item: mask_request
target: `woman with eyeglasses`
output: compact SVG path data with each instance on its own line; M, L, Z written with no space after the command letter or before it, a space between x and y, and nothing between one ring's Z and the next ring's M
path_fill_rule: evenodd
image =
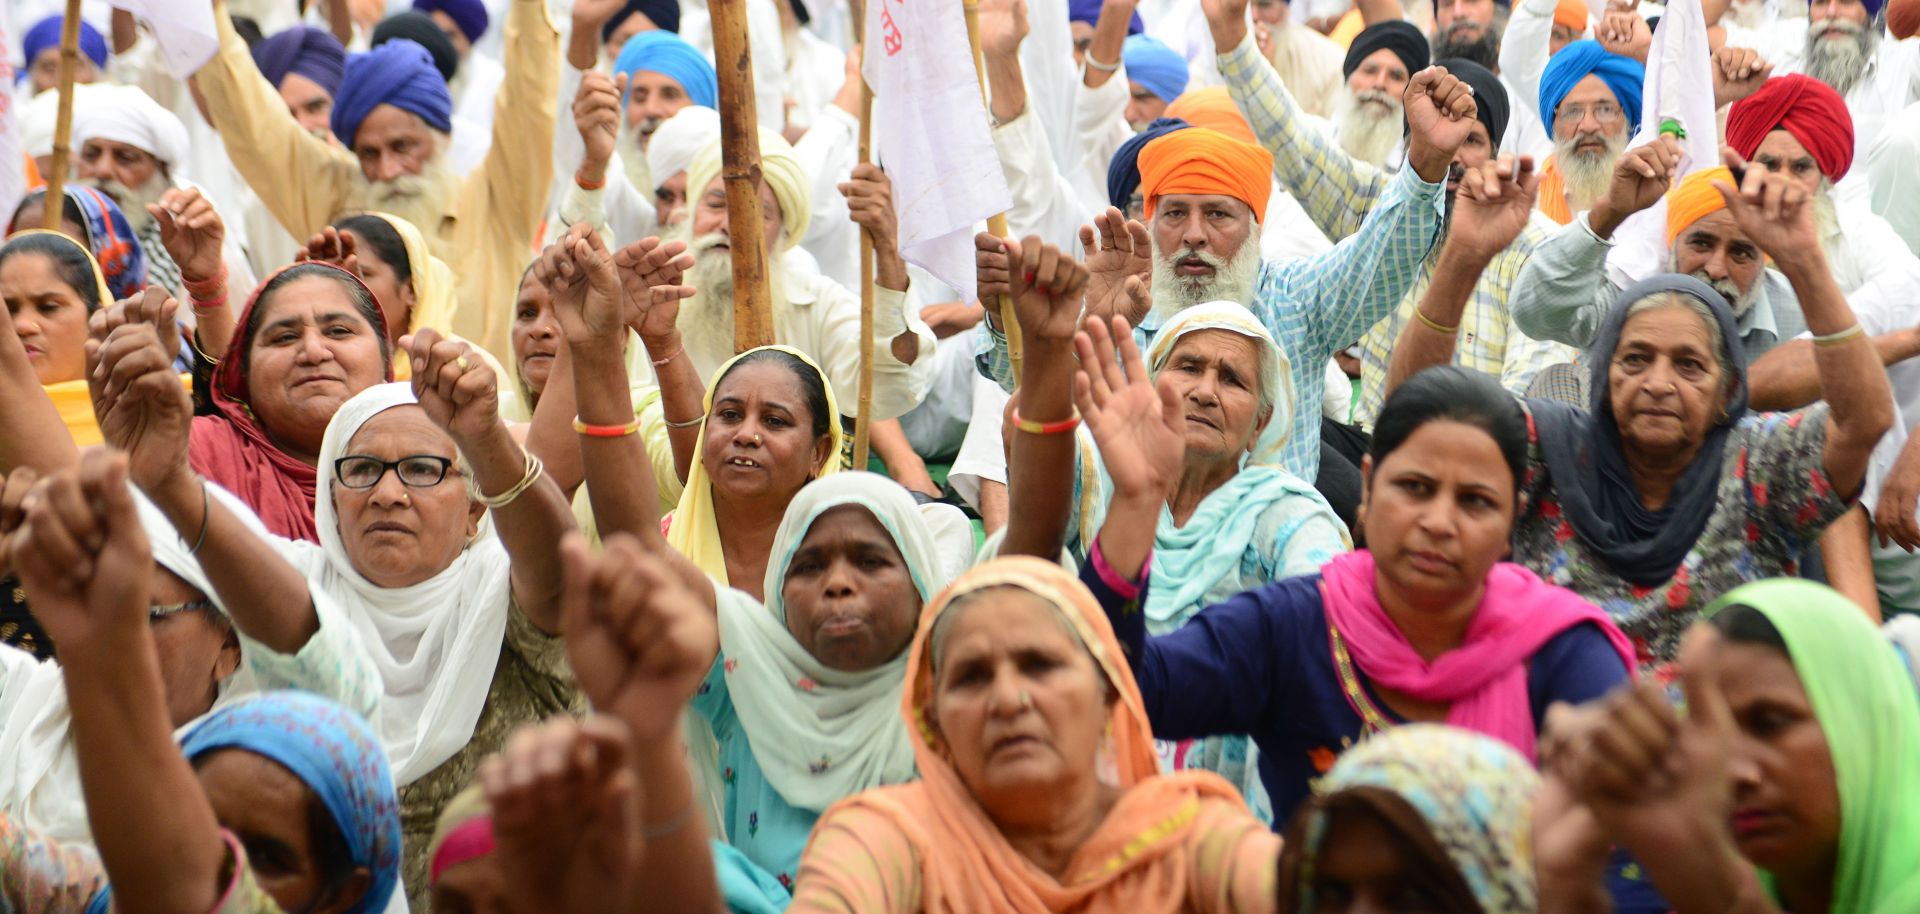
M131 455L132 474L190 543L227 603L274 609L256 637L277 649L299 648L318 625L308 584L321 599L337 603L369 652L382 680L382 709L375 722L393 763L405 840L404 882L415 910L427 904L426 851L441 808L471 782L480 760L501 748L511 729L555 714L584 710L559 636L560 540L575 524L565 499L535 460L515 442L498 413L498 378L467 345L426 330L402 339L416 369L410 384L376 384L344 402L328 424L316 456L319 473L314 513L319 543L260 537L240 525L187 464L185 400L145 381L158 354L154 345L110 361L105 370L119 380L97 401L105 428L119 429L120 412L147 417L145 424L109 440Z

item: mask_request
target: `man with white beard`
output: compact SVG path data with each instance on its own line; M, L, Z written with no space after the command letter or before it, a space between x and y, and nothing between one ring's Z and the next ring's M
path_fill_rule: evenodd
M762 216L775 342L801 350L820 365L846 410L855 410L860 365L860 300L854 293L812 270L795 269L784 255L805 235L810 211L810 179L784 139L771 130L760 128ZM858 165L841 191L847 197L851 217L873 238L876 263L872 416L875 421L897 418L923 400L931 380L936 337L907 303L907 269L897 247L898 230L889 181L876 165ZM691 212L681 237L695 261L680 283L692 287L696 294L681 303L677 322L686 356L700 377L707 380L735 352L734 294L726 193L720 175L721 147L717 140L701 151L686 169Z
M1637 60L1607 52L1598 41L1589 39L1570 43L1551 58L1540 80L1539 107L1546 131L1553 137L1554 151L1545 164L1538 188L1538 206L1552 221L1564 225L1572 221L1574 214L1591 207L1608 192L1617 163L1639 122L1645 69Z
M1479 123L1472 91L1458 79L1432 67L1414 75L1402 100L1411 126L1406 167L1389 180L1356 233L1328 252L1308 258L1265 261L1260 254L1261 221L1271 191L1275 154L1203 127L1171 130L1144 145L1138 159L1147 224L1128 220L1112 208L1080 232L1090 272L1086 313L1091 318L1126 317L1144 346L1171 316L1192 305L1223 300L1248 305L1291 358L1291 381L1299 403L1319 404L1325 385L1324 363L1399 306L1422 273L1421 265L1439 234L1448 164ZM1251 459L1279 464L1304 479L1317 479L1321 456L1320 410L1300 407L1289 425L1264 431ZM1011 373L1003 336L989 311L991 349L980 354L981 372L1010 389ZM983 234L976 239L985 296L993 295L995 271L1005 276L1005 252L998 239ZM1215 38L1268 68L1245 31L1244 16L1232 16L1240 32Z
M188 154L188 134L180 119L135 87L99 84L73 112L72 141L79 151L75 171L77 179L111 197L125 215L147 258L147 281L159 285L184 304L188 299L179 269L162 243L160 222L149 211L171 188L192 186L179 171ZM229 232L223 243L223 259L228 265L229 281L237 287L250 289L254 278L235 233Z
M454 175L447 158L453 99L425 50L412 41L396 40L349 59L330 122L342 147L332 146L304 130L256 67L222 2L214 8L221 49L195 76L210 118L236 168L283 227L296 238L308 238L343 215L370 210L391 213L420 227L434 253L458 275L458 309L448 330L502 357L512 356L508 339L515 291L544 213L551 177L551 156L559 67L559 40L541 0L512 0L505 22L506 79L496 100L491 143L484 162L463 176Z
M1332 125L1339 148L1355 159L1377 168L1399 165L1395 155L1403 138L1404 121L1400 102L1411 74L1426 68L1429 62L1427 40L1412 24L1395 20L1371 25L1356 36L1345 57L1342 69L1345 85L1336 98ZM1289 192L1300 198L1301 189L1289 187Z

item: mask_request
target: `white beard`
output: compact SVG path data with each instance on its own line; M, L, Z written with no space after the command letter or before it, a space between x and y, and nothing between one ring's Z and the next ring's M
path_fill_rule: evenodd
M389 181L372 182L357 173L347 209L351 211L381 212L401 218L413 224L430 241L436 237L442 221L449 213L460 181L450 170L443 150L436 150L419 174L402 176Z
M1879 35L1878 31L1847 20L1824 19L1810 21L1804 57L1806 74L1830 86L1843 97L1857 86L1875 52ZM1851 40L1829 39L1823 35L1829 28L1844 31Z
M1751 287L1742 291L1731 278L1716 280L1710 278L1703 269L1689 275L1707 285L1722 296L1729 305L1736 317L1744 316L1752 307L1759 296L1764 280L1764 272L1757 274ZM1669 268L1672 272L1680 272L1678 253L1676 250L1670 257Z
M685 346L704 376L734 354L735 336L734 289L730 251L714 247L726 239L717 233L689 241L689 251L695 255L695 263L683 280L695 289L695 295L681 302L677 323ZM768 250L766 266L775 316L786 309L781 250ZM690 230L680 235L686 241Z
M1605 150L1603 154L1575 153L1575 146L1595 134L1577 134L1571 139L1556 139L1554 157L1564 181L1564 191L1569 210L1576 213L1588 209L1605 195L1611 183L1614 168L1627 143L1625 123L1617 135L1600 135L1605 144Z
M1164 320L1189 307L1216 301L1230 301L1251 306L1262 258L1260 223L1254 222L1249 236L1231 258L1223 258L1210 252L1194 251L1184 247L1169 253L1161 251L1157 237L1153 242L1153 268L1151 286L1153 314ZM1209 277L1185 277L1177 274L1174 264L1190 256L1200 258L1215 270Z
M1377 167L1383 166L1402 139L1402 102L1383 91L1372 90L1356 93L1343 87L1337 96L1334 116L1339 146L1352 157Z
M131 229L137 237L146 230L152 219L146 208L148 204L158 203L170 186L169 181L157 171L139 188L130 188L117 181L109 179L98 179L85 182L114 199L127 219Z
M627 126L623 117L616 142L616 149L620 151L620 161L624 172L631 186L641 192L643 199L652 201L656 185L652 182L645 150L641 142L642 136L636 128Z

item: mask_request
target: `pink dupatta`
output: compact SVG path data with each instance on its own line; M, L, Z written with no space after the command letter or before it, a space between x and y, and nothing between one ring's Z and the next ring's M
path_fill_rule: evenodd
M1571 591L1548 584L1520 565L1502 562L1489 571L1481 604L1468 626L1461 645L1429 663L1417 653L1380 604L1375 591L1375 562L1370 552L1363 550L1339 556L1322 568L1327 618L1348 648L1355 664L1372 682L1422 701L1448 703L1447 723L1503 740L1533 761L1537 736L1529 697L1527 660L1550 639L1584 622L1593 622L1619 653L1630 675L1636 668L1631 644L1604 612Z

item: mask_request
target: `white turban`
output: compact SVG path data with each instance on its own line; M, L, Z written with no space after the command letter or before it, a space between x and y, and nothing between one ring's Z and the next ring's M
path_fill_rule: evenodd
M50 89L34 95L22 110L20 117L23 144L28 155L37 158L52 155L60 93ZM86 84L76 83L73 110L76 124L80 115L95 98L94 93L109 89L106 84Z
M98 139L121 143L146 151L164 163L174 178L188 155L189 145L187 130L180 119L136 87L110 85L101 87L89 96L85 105L76 105L73 117L73 144L77 149L89 140Z
M789 245L796 244L805 236L810 216L810 179L805 167L797 160L792 146L778 133L762 126L758 131L762 174L781 210L783 235ZM721 172L721 143L716 139L699 152L688 166L687 198L696 201Z
M651 135L645 155L649 174L656 185L687 169L694 156L708 145L718 141L720 134L719 113L710 107L690 105L664 120Z

